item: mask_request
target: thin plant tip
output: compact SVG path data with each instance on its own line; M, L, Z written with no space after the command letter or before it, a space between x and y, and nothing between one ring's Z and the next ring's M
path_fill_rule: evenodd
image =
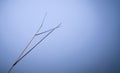
M57 28L61 27L62 23L63 22L60 22L57 27L59 27Z
M41 34L43 34L55 29L60 28L60 27L62 23L60 23L60 24L53 28L42 32L40 33L34 34L37 36Z

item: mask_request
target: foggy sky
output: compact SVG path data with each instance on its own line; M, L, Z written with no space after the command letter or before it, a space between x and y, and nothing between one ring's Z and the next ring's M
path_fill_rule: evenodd
M41 23L45 13L48 12L48 14L41 32L54 27L60 23L61 21L62 23L61 27L57 29L40 44L30 53L22 60L19 62L11 72L12 73L120 73L120 28L119 30L120 22L120 1L118 0L0 0L0 73L7 73L8 70L14 62L20 53L32 37L36 31L39 27ZM35 41L33 41L32 45L36 43L37 40L41 39L42 35L41 37L37 37ZM30 45L29 50L31 46Z

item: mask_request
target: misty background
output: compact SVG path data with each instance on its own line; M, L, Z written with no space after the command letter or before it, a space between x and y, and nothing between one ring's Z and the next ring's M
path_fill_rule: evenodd
M61 27L57 29L40 44L30 53L22 60L17 64L11 72L12 73L120 73L120 1L118 0L0 0L0 73L7 73L8 70L14 62L20 53L27 44L34 34L39 27L41 23L45 13L48 12L48 14L43 27L40 32L47 30L56 26L61 22L63 22L62 23ZM42 39L40 38L36 38L36 40ZM33 43L31 44L33 44L37 41L33 41ZM45 35L40 35L43 36Z

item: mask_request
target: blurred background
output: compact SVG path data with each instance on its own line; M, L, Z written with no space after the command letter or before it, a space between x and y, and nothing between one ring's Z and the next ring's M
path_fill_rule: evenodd
M8 70L15 61L18 56L23 49L27 44L34 34L39 27L41 23L45 13L48 12L48 14L43 27L40 32L41 32L54 27L60 23L61 21L62 23L61 27L57 29L40 44L30 53L22 60L17 64L11 72L12 73L120 73L120 1L118 0L0 0L0 73L7 73ZM41 37L36 37L32 44L28 49L39 40L45 35L41 35Z

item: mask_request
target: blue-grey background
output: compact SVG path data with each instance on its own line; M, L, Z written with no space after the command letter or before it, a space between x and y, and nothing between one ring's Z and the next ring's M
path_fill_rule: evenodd
M41 30L42 31L52 28L59 24L61 22L63 23L61 27L57 29L47 38L40 44L28 55L21 61L14 68L11 73L120 73L120 14L120 1L118 0L0 0L0 73L6 73L18 56L23 49L32 37L38 28L40 24L41 23L45 13L48 12L48 14L43 27ZM33 41L32 45L33 44L40 38L36 37L36 41Z

